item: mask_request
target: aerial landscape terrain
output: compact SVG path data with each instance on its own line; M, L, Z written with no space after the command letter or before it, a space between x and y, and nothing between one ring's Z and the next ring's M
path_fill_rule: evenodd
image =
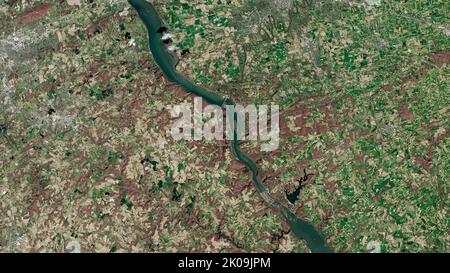
M279 147L271 151L260 150L260 141L241 141L239 146L259 167L258 179L279 204L315 227L333 252L450 252L450 145L449 130L450 26L448 1L315 0L156 0L152 1L172 38L177 70L196 84L243 105L279 105ZM252 171L237 158L229 140L176 140L170 135L173 118L169 110L175 105L192 104L196 96L166 78L150 49L146 26L127 0L0 0L0 252L310 252L310 244L295 235L281 213L262 198L254 184Z

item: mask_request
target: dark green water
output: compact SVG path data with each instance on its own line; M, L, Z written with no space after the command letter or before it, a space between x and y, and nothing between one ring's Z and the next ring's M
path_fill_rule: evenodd
M183 75L176 71L174 58L162 40L163 33L159 30L165 25L155 8L152 4L144 0L127 0L136 10L148 30L149 46L154 59L168 80L177 84L183 88L186 92L192 93L205 99L208 103L222 107L229 105L234 105L233 101L214 92L206 89L193 83ZM298 218L286 207L270 195L269 191L258 178L258 169L254 161L245 153L241 151L237 137L237 133L234 129L234 137L231 141L231 148L236 158L246 166L252 173L252 180L255 187L265 201L280 212L289 225L292 231L297 237L306 241L311 252L332 252L330 248L326 245L324 238L321 234L313 225L308 222ZM231 126L236 122L238 116L234 116L227 124Z

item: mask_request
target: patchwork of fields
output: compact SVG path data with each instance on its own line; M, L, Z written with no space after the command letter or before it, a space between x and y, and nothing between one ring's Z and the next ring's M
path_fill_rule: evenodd
M280 106L280 149L261 153L257 142L244 142L242 148L258 160L264 182L275 197L321 230L330 246L337 252L449 252L449 212L449 49L448 3L444 1L395 1L221 0L169 1L155 0L178 49L179 59L178 69L201 85L216 90L242 104L276 104ZM232 155L226 142L204 141L174 141L170 135L170 106L184 102L192 103L193 98L165 80L148 51L144 26L125 0L80 1L14 1L0 1L0 227L0 252L66 252L68 243L79 242L82 252L164 252L168 251L217 252L308 252L305 243L296 239L278 214L269 208L252 187L249 173ZM306 172L307 179L296 203L290 203L285 194L295 190Z

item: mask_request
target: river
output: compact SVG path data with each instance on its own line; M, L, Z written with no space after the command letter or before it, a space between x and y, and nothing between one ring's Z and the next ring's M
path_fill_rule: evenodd
M150 50L156 63L160 68L168 81L175 83L181 87L187 92L192 93L205 99L208 103L222 107L235 104L231 99L220 95L214 92L195 84L176 70L176 63L173 58L172 53L167 50L167 46L162 40L163 33L161 30L165 25L159 14L152 3L142 0L128 0L129 3L136 9L148 32L149 44ZM319 253L332 252L331 248L327 245L323 236L312 224L304 220L297 218L294 213L280 202L272 197L269 190L258 178L258 169L256 163L245 153L241 151L237 137L237 133L233 125L234 137L231 141L231 149L236 158L248 168L252 173L252 178L253 184L258 192L268 205L279 211L290 227L295 236L306 241L309 248L313 253ZM236 121L238 116L234 116L228 123L231 127Z

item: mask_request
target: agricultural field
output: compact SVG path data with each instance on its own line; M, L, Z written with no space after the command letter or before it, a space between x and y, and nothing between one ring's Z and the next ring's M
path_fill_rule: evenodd
M260 142L244 141L242 147L259 165L261 179L274 198L321 231L328 245L336 252L449 252L450 236L449 198L450 182L449 102L450 34L448 1L320 0L153 0L163 18L178 50L178 70L195 82L245 105L280 105L280 141L277 151L259 151ZM295 237L279 213L268 206L252 185L251 174L234 156L225 140L178 141L171 137L171 107L183 103L192 104L194 97L166 79L149 53L147 32L136 12L126 1L118 0L41 0L0 0L0 252L70 252L74 246L84 252L310 252L305 242ZM297 198L286 198L298 188L303 183Z

